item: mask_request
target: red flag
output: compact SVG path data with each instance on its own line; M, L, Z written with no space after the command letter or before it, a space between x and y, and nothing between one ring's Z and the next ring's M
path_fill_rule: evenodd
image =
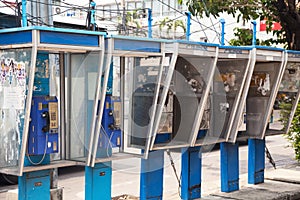
M273 22L272 27L273 32L275 30L281 30L282 28L282 27L279 22ZM266 31L267 24L266 23L267 20L261 20L260 23L260 31Z

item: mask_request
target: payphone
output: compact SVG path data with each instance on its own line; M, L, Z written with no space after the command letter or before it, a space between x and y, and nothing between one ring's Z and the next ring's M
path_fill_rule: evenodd
M210 102L207 101L211 84L213 79L213 73L215 68L218 55L218 46L213 44L201 43L182 41L178 41L171 48L178 48L178 54L170 87L164 89L166 96L159 104L156 115L156 118L153 130L153 137L150 148L151 150L160 149L179 148L193 146L197 137L203 136L202 131L209 129L210 117Z
M245 117L246 113L246 109L241 102L244 102L247 96L245 89L249 86L255 63L255 51L250 47L221 46L220 49L219 59L218 59L214 82L212 89L212 118L211 120L213 124L211 129L208 134L211 134L218 138L211 142L230 142L235 141L236 136L240 130L245 130L246 122Z
M32 102L31 107L30 121L29 128L27 151L27 158L30 162L32 156L43 155L40 159L40 163L46 154L58 153L59 149L59 124L58 99L54 95L50 97L50 86L55 80L53 76L51 75L54 70L55 66L49 58L49 53L43 52L38 52L37 55L34 81ZM32 165L36 162L31 162Z
M102 123L101 134L102 139L98 142L100 142L102 147L107 148L112 148L121 147L122 138L121 135L121 103L119 98L108 95L105 99L105 103L103 113Z
M287 59L286 54L284 50L279 49L261 48L257 48L256 57L255 67L252 75L251 80L249 87L248 94L246 101L246 110L247 114L246 119L246 123L247 131L242 135L250 138L263 139L265 135L266 128L269 122L271 114L275 100L279 87L286 65Z
M28 152L26 152L30 155L41 155L45 154L58 153L59 148L58 131L59 126L58 125L58 115L59 117L58 108L58 102L56 97L42 96L33 97L32 103L31 114L31 118L29 131L28 144Z

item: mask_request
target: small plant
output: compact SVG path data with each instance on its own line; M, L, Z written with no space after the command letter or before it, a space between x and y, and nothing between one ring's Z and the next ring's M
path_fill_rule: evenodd
M297 108L288 133L286 133L286 136L288 140L289 140L293 147L295 152L295 156L296 160L300 162L300 103L298 103ZM284 123L284 128L286 128L288 121L290 112L292 108L292 104L290 103L281 103L280 107L281 109L281 114L280 112L281 118L280 120Z

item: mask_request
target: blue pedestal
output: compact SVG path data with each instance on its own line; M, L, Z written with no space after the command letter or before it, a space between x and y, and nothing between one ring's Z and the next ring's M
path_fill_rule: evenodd
M85 169L85 200L100 200L98 199L105 200L111 200L111 186L112 182L111 180L112 175L111 162L108 162L104 163L96 163L94 167L90 167L86 166Z
M193 147L189 148L183 148L182 151L182 160L181 181L181 198L184 200L188 200L201 198L201 176L202 160L201 147Z
M50 200L50 170L42 170L44 171L39 171L23 173L23 176L18 177L18 187L19 191L18 198L20 200L37 200L41 199L46 200Z
M234 144L224 142L220 144L221 158L221 191L224 192L230 192L234 191L239 190L239 160L238 143Z
M264 181L265 158L265 140L255 139L249 139L248 142L248 183L250 184L254 184L263 183Z
M163 149L158 151L153 151L149 152L149 156L148 159L142 159L141 162L141 167L140 186L140 200L161 200L163 195L163 174L164 170L163 165L164 167L164 153Z

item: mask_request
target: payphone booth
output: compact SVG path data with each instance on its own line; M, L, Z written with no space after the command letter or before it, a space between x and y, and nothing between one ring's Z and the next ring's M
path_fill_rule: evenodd
M104 34L95 32L41 27L25 27L27 28L6 29L0 31L1 38L0 43L0 57L1 61L0 72L1 76L0 87L0 108L1 112L0 125L0 172L19 176L19 195L21 199L28 199L36 195L42 199L50 199L50 183L49 170L55 168L76 165L86 165L89 142L89 131L92 118L91 112L93 107L99 101L95 101L96 91L102 89L97 85L103 74L102 65L104 54ZM41 183L32 187L31 183L36 181Z
M246 101L242 101L240 106L244 107L246 103L246 131L243 131L235 135L235 139L231 140L234 142L240 139L248 139L248 183L253 184L264 182L265 154L265 135L267 127L270 121L271 115L276 97L285 69L287 62L287 55L284 49L256 46L254 50L256 51L255 56L255 64L249 87L244 87L244 93L247 93ZM239 123L242 117L242 113L238 113L235 123Z
M239 172L238 155L238 143L235 143L235 138L238 132L244 126L244 120L236 122L237 115L244 114L245 110L244 106L241 106L241 102L245 101L247 94L244 89L249 86L255 63L255 49L248 47L220 46L218 60L214 75L214 80L211 88L210 103L211 116L210 117L210 128L204 136L196 141L195 146L200 145L211 145L211 149L216 143L220 143L221 185L221 192L230 192L239 189L239 177L238 170Z
M121 36L111 36L106 39L106 57L104 65L106 69L111 69L112 76L106 77L103 82L103 88L110 84L112 85L112 89L111 93L107 95L111 102L106 102L103 110L96 108L97 121L93 123L95 126L94 137L92 146L93 150L90 156L90 167L98 163L135 156L143 158L147 158L150 147L156 112L157 112L157 104L163 100L164 93L167 93L171 80L177 55L176 50L168 48L169 42L165 40L160 40L145 38L137 38ZM112 116L113 120L111 124L101 123ZM111 140L116 134L120 134L120 141L115 141ZM103 98L106 94L102 93L101 101ZM105 114L105 109L111 110Z
M281 81L277 95L276 101L274 106L274 110L280 111L280 118L287 119L284 124L276 122L270 125L269 129L267 131L271 134L282 133L288 133L295 113L296 111L300 96L300 53L297 51L291 51L287 50L287 64Z
M210 112L211 107L209 99L210 88L213 82L219 51L218 45L212 44L183 41L178 41L170 45L170 49L178 49L178 54L170 86L169 88L165 87L162 92L162 101L158 105L155 120L150 148L155 153L150 153L150 161L146 162L142 162L142 167L146 169L151 169L152 163L151 158L156 156L156 163L159 163L160 159L163 166L164 150L171 156L169 149L181 149L182 154L181 159L182 170L181 171L181 197L184 199L192 199L200 197L201 189L201 152L200 147L193 147L196 140L206 135L207 131L210 127ZM141 179L141 198L146 199L145 196L162 196L163 181L162 177L164 169L142 174Z
M197 140L195 142L194 146L209 145L213 145L217 143L225 142L229 141L236 131L238 127L234 127L235 117L237 113L244 111L243 107L239 106L240 102L247 96L243 93L243 89L250 81L253 70L254 69L253 54L252 48L248 47L241 47L221 46L219 49L218 61L214 73L214 77L211 89L211 93L208 100L208 104L210 104L210 120L209 129L205 135L198 136Z
M169 88L165 87L163 91L163 101L159 103L153 130L153 136L150 147L150 150L168 149L177 148L186 148L194 145L195 141L199 135L209 129L210 121L210 105L208 100L211 85L212 83L218 57L218 45L212 44L192 42L183 41L179 41L171 45L178 50L178 54L171 83Z
M280 83L283 76L287 61L287 56L284 50L282 49L263 47L256 47L256 58L255 67L252 76L248 91L246 102L246 132L241 133L238 137L244 137L258 139L264 139L267 126L270 121L271 114L277 93L280 86Z

